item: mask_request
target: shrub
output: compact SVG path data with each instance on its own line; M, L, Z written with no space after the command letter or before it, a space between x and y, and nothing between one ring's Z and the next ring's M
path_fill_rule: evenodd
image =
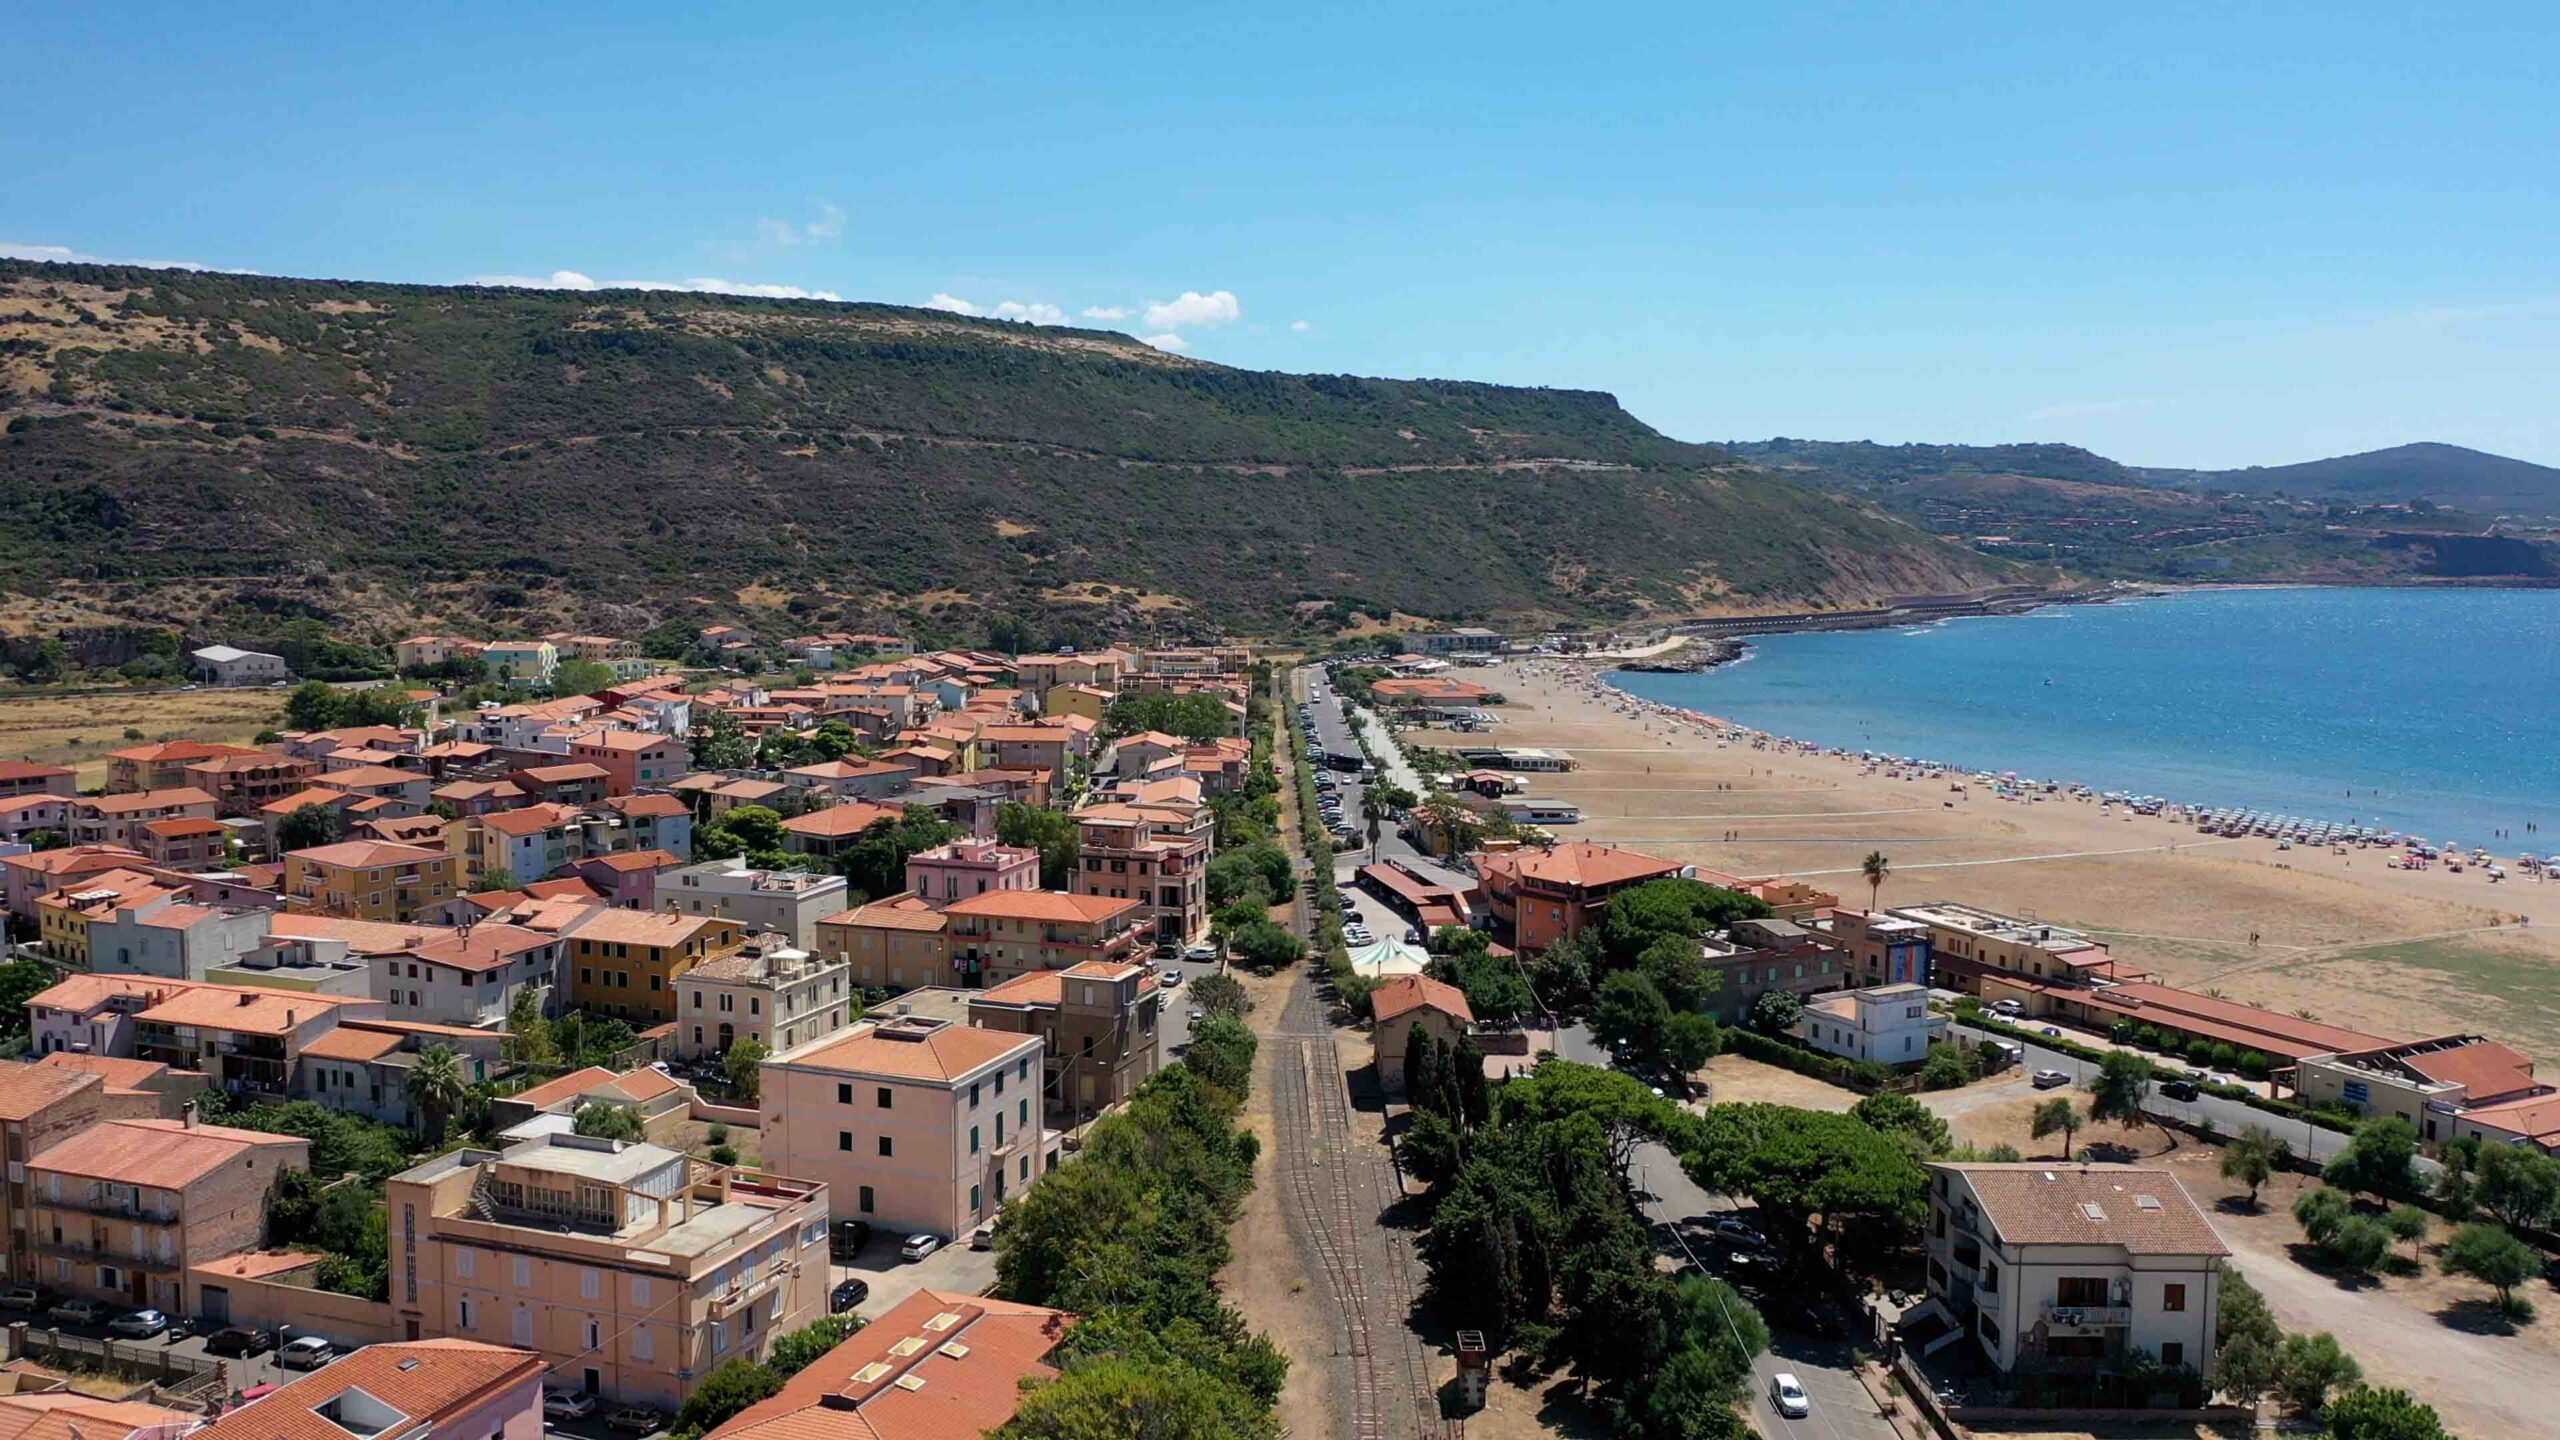
M2271 1071L2271 1063L2266 1055L2256 1050L2241 1051L2236 1063L2238 1069L2244 1074L2252 1078L2263 1079Z
M2231 1069L2236 1067L2239 1053L2236 1046L2227 1041L2215 1043L2211 1050L2211 1063L2218 1069Z

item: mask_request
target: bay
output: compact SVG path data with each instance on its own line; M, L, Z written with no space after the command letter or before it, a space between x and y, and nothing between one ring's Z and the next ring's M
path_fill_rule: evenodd
M1950 621L1918 629L1778 635L1753 639L1748 659L1698 675L1615 672L1609 679L1627 692L1801 740L2216 806L2244 807L2492 846L2498 853L2560 854L2560 849L2560 590L2303 588L2194 591L2135 601Z

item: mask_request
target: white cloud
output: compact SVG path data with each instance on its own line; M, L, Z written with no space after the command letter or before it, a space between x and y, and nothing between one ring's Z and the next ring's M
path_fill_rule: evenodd
M840 293L781 284L740 282L719 277L697 277L679 281L639 279L597 280L581 272L563 269L544 277L509 274L487 274L470 277L465 283L475 285L584 291L607 290L652 290L733 295L766 298L842 300Z
M1303 319L1291 321L1288 328L1294 332L1305 332L1311 328L1310 322Z
M1082 318L1106 322L1116 322L1126 319L1131 312L1125 307L1115 306L1089 306L1081 311Z
M1237 298L1231 291L1220 290L1205 294L1186 290L1178 299L1168 302L1150 302L1145 308L1141 323L1150 330L1167 331L1225 325L1240 319L1241 309Z
M1177 353L1187 352L1190 348L1188 343L1180 334L1168 333L1140 336L1142 342L1157 349Z
M213 268L195 262L159 259L117 259L84 253L65 246L23 244L0 241L0 258L39 262L117 265L159 269L208 270ZM227 271L222 273L250 274L250 271Z
M827 243L840 238L844 232L845 214L841 207L828 203L820 203L818 219L796 222L764 217L755 222L758 239L771 246L789 247Z
M1045 302L1024 302L1006 301L998 304L989 312L994 318L1024 320L1036 325L1063 325L1067 317L1062 308Z
M980 307L969 301L941 292L936 292L923 308L967 316L978 316L984 313Z

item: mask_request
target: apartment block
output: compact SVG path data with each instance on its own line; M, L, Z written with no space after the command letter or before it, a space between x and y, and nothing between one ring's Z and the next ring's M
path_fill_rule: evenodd
M47 795L67 799L77 795L76 772L69 768L35 763L31 761L0 759L0 801L36 795Z
M1129 1098L1160 1065L1159 1016L1163 996L1151 968L1142 964L1085 962L1061 971L1034 972L968 997L969 1023L990 1030L1038 1036L1042 1040L1047 1114L1054 1123L1071 1124Z
M819 951L847 965L849 984L863 990L900 990L943 983L953 977L946 915L914 895L876 902L823 919L819 925Z
M1509 934L1511 944L1522 953L1537 953L1562 940L1573 938L1598 925L1609 900L1621 891L1657 879L1691 875L1690 866L1637 851L1582 842L1487 853L1479 862L1483 889L1497 928Z
M155 820L216 818L216 798L192 786L184 786L83 797L69 802L69 841L76 845L115 845L137 848L136 837L141 826Z
M1038 970L1062 970L1083 962L1127 962L1141 958L1147 946L1138 900L1040 891L996 891L962 900L945 908L945 945L955 970L990 986Z
M695 965L736 948L745 939L745 927L725 918L598 907L568 930L571 948L567 964L575 970L569 993L573 1005L594 1007L644 1026L678 1019L675 981Z
M107 1084L101 1075L35 1064L0 1061L0 1145L13 1172L23 1176L23 1164L37 1154L109 1117L149 1118L157 1111L145 1101L110 1103ZM0 1272L12 1284L36 1283L41 1279L32 1245L23 1184L0 1185L0 1235L6 1236L7 1252L0 1260Z
M1799 1036L1815 1049L1856 1062L1872 1061L1893 1066L1911 1066L1925 1061L1930 1045L1947 1030L1947 1020L1929 1014L1925 987L1908 983L1823 995L1808 1003L1797 1028Z
M686 1059L723 1054L734 1044L751 1038L775 1053L834 1034L850 1023L856 990L850 983L850 967L841 959L783 943L783 937L766 933L724 955L699 963L677 977L678 1017L675 1054Z
M580 1388L611 1401L674 1409L702 1377L729 1359L761 1360L774 1340L828 1313L827 1185L790 1177L771 1157L763 1173L709 1166L657 1145L556 1134L494 1150L465 1148L392 1177L384 1188L394 1250L390 1309L409 1334L473 1340L534 1351L563 1388Z
M1080 849L1074 889L1078 895L1135 899L1149 937L1161 943L1189 944L1205 934L1208 926L1205 873L1213 842L1214 814L1204 806L1144 805L1105 803L1076 812Z
M104 792L109 795L179 788L193 784L187 772L190 766L227 757L276 758L273 753L246 747L189 740L180 740L135 746L110 752Z
M956 1238L991 1216L1006 1198L1033 1183L1047 1169L1041 1092L1048 1073L1040 1036L983 1029L934 1017L908 1015L858 1024L848 1032L780 1053L766 1062L762 1077L763 1155L769 1167L826 1182L838 1219L863 1219L886 1228Z
M407 923L464 892L460 859L445 850L372 841L348 841L288 853L285 857L284 888L287 908L373 921Z
M1953 1329L1941 1333L1951 1343L1969 1343L1996 1370L2090 1371L2145 1351L2164 1364L2208 1372L2214 1357L2221 1263L2229 1253L2206 1216L2169 1172L2133 1165L2028 1163L1931 1163L1926 1247L1929 1297Z
M931 904L945 904L996 890L1035 890L1039 888L1041 857L1036 849L1008 846L978 839L956 842L910 855L905 871L909 893Z
M792 945L806 950L816 945L818 921L845 910L851 892L844 876L793 870L757 870L740 856L674 869L659 877L653 890L659 907L691 915L711 915L735 920L752 932L783 934Z
M189 1266L259 1247L262 1238L265 1196L280 1169L308 1169L309 1142L299 1138L197 1123L190 1117L182 1120L126 1118L100 1122L45 1149L25 1163L29 1247L42 1283L63 1294L85 1296L121 1307L151 1307L183 1313L183 1282Z

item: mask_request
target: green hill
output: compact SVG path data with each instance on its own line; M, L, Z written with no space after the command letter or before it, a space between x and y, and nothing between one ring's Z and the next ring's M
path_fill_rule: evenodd
M2560 515L2560 469L2446 444L2427 442L2290 465L2204 472L2145 472L2183 487L2384 503L2421 499L2481 514Z
M1159 352L1121 334L980 320L897 307L650 292L564 292L406 286L0 261L0 529L0 585L118 617L207 621L303 613L376 633L432 623L613 626L624 633L742 613L784 633L838 620L900 619L929 633L964 634L1000 611L1042 616L1059 635L1226 628L1268 633L1350 616L1607 621L1662 613L1840 604L2018 580L2018 566L1931 539L1870 505L1843 502L1654 432L1598 392L1241 371Z

